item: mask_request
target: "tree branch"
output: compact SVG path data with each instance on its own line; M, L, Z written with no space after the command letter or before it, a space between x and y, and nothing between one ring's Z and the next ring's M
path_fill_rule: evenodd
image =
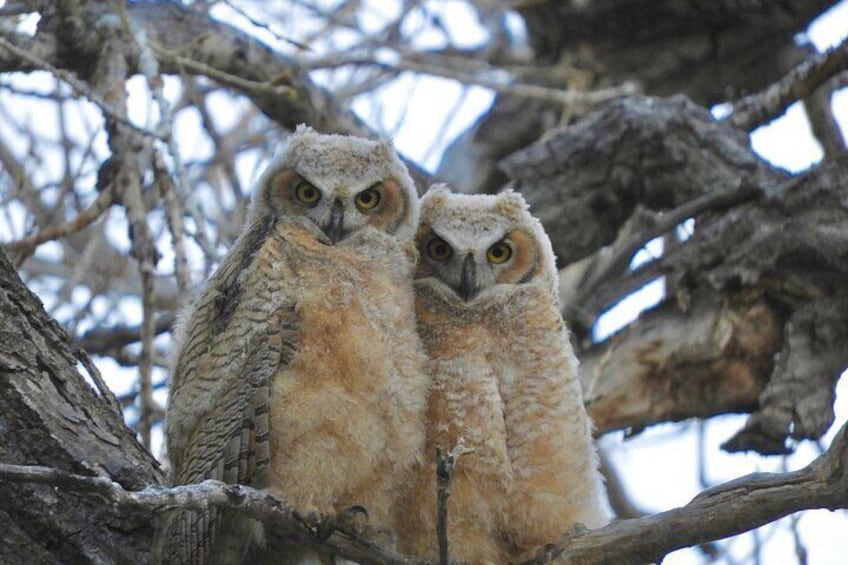
M139 491L128 491L107 477L79 475L48 467L4 464L0 463L0 480L10 482L44 484L69 492L90 494L100 498L106 503L128 513L142 512L155 516L172 509L199 510L211 507L231 510L248 517L260 520L277 535L289 537L302 544L364 564L425 564L425 561L398 554L381 548L338 525L334 520L327 518L320 520L320 533L311 521L304 520L286 504L264 491L241 485L231 485L218 481L208 480L198 484L178 486L170 488L152 487Z
M820 86L837 74L848 69L848 40L824 53L811 57L796 67L776 83L759 92L747 96L733 104L732 113L726 118L733 126L749 131L772 120L781 114L793 102L808 98Z
M579 527L563 536L559 543L545 546L526 565L537 565L554 561L574 565L658 562L671 551L740 534L798 511L819 508L835 509L848 507L848 424L845 423L824 455L800 471L781 473L754 473L707 490L695 497L688 505L651 516L619 521L597 530L589 531ZM362 563L421 564L425 561L382 549L331 522L331 535L321 535L284 503L261 490L209 480L198 484L166 488L149 488L139 491L127 491L109 478L78 475L47 467L0 464L0 480L49 485L65 491L93 494L123 511L158 513L177 508L200 509L211 507L228 509L256 519L273 528L274 534L290 537L301 543ZM442 460L451 468L461 453L459 445Z
M848 423L841 428L826 454L800 471L781 473L754 473L702 492L687 505L651 516L615 522L601 529L566 534L554 550L548 549L543 556L527 561L524 565L548 563L555 559L559 563L574 565L592 565L659 562L669 553L678 549L740 534L798 511L819 508L835 509L848 507Z

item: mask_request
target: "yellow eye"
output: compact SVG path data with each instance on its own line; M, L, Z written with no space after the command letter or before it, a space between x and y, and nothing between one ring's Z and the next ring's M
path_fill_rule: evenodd
M452 255L452 249L449 244L442 239L437 237L435 237L429 241L426 248L428 256L434 260L441 262L449 260Z
M502 241L495 244L488 249L487 256L488 261L493 264L502 264L508 261L512 254L512 249L506 242Z
M357 194L354 200L357 207L360 211L364 212L372 210L380 203L381 197L380 192L374 188L369 188Z
M316 187L304 180L299 180L295 187L295 195L298 201L309 206L315 206L321 198L321 193Z

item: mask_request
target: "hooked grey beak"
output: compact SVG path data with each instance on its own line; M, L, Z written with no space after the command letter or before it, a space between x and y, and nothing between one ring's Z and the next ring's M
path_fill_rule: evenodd
M345 231L343 226L344 216L344 209L343 204L340 199L336 199L333 203L330 214L329 222L322 229L333 244L338 243L345 235Z
M471 253L468 253L465 258L462 265L459 293L463 300L467 302L471 300L476 295L476 267Z

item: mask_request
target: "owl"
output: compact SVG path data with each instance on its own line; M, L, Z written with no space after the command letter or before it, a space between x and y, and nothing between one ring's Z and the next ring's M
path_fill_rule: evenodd
M608 511L589 419L582 401L576 361L557 301L557 273L551 244L539 221L530 215L524 199L512 190L496 195L453 195L445 186L435 186L422 198L421 223L416 239L420 257L415 278L417 324L428 360L427 371L433 380L429 397L426 453L432 454L437 446L449 451L461 437L474 451L461 457L456 468L448 511L448 536L452 559L465 563L506 563L530 558L540 546L556 541L578 522L591 529L607 523ZM434 559L437 554L435 463L422 465L417 483L406 509L407 520L399 527L402 550Z
M174 484L189 484L214 479L266 489L305 516L337 515L357 506L366 508L369 530L391 537L391 509L423 451L427 380L422 372L423 354L415 328L412 280L417 252L413 242L419 214L418 196L407 170L388 143L337 135L324 135L302 126L290 138L284 152L260 178L244 230L178 325L167 422L167 446ZM156 546L160 561L167 563L240 563L265 558L275 563L315 562L316 556L265 535L259 522L232 518L212 509L204 511L178 511L167 518Z

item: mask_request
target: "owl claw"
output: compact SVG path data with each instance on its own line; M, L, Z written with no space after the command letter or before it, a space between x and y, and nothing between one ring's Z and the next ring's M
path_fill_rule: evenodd
M308 505L298 514L304 524L321 537L323 531L328 529L326 524L332 523L334 516L332 512L326 513L322 513L316 506Z
M360 536L364 534L369 524L369 515L367 509L360 505L355 505L346 509L339 517L339 527L342 529Z

